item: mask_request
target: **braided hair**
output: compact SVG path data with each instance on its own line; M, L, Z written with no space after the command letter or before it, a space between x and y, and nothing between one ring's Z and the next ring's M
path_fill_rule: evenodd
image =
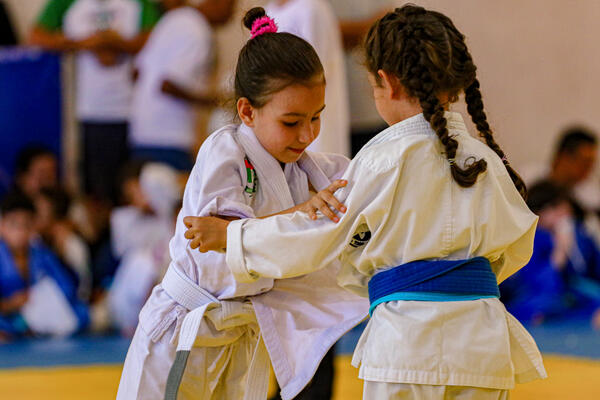
M429 122L445 149L446 156L449 161L453 179L462 187L471 187L476 181L478 176L488 168L485 159L476 160L461 167L455 161L458 145L458 141L449 134L443 106L438 96L444 94L448 95L451 101L456 101L460 93L464 91L468 111L480 135L486 143L502 160L511 178L522 197L526 198L526 188L524 182L508 163L504 153L495 140L485 114L479 83L476 76L476 67L465 43L465 37L457 29L449 18L438 12L430 11L418 6L408 4L387 14L375 23L370 29L365 40L366 66L378 83L382 81L376 71L383 70L397 76L409 95L419 100L425 119Z

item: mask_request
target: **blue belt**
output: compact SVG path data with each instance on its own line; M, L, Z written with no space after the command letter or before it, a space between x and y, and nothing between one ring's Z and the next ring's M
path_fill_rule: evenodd
M499 297L500 295L495 275L492 271L489 260L483 257L476 257L471 259L461 260L417 261L404 264L378 273L371 278L368 285L370 304L370 315L377 305L385 302L398 300L437 301L450 301L473 300L483 298Z

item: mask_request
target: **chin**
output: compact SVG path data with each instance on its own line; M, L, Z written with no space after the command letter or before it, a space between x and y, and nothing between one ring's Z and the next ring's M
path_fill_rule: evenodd
M279 158L279 161L285 163L293 163L299 160L304 153L303 153L296 155L292 155L286 156Z

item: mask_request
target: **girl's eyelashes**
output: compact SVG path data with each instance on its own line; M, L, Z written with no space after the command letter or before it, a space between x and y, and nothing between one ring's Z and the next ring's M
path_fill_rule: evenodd
M314 117L310 120L312 121L313 121L313 122L318 120L320 119L320 115L318 115Z
M298 123L298 121L290 122L282 121L283 124L288 127L293 127L297 125Z

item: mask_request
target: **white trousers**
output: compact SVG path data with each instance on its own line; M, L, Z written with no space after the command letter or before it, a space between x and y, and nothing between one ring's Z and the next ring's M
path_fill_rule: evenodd
M189 400L209 400L242 399L247 385L247 369L251 361L257 337L249 331L234 342L225 346L207 347L194 347L191 352L179 391L178 399ZM168 373L174 359L176 347L170 341L174 332L174 323L165 333L159 341L154 343L142 329L138 326L126 359L117 396L117 400L163 400L165 388Z
M369 381L365 380L363 388L363 400L509 400L509 391L507 390L481 388L477 387L453 386L426 385L416 384L392 383Z

